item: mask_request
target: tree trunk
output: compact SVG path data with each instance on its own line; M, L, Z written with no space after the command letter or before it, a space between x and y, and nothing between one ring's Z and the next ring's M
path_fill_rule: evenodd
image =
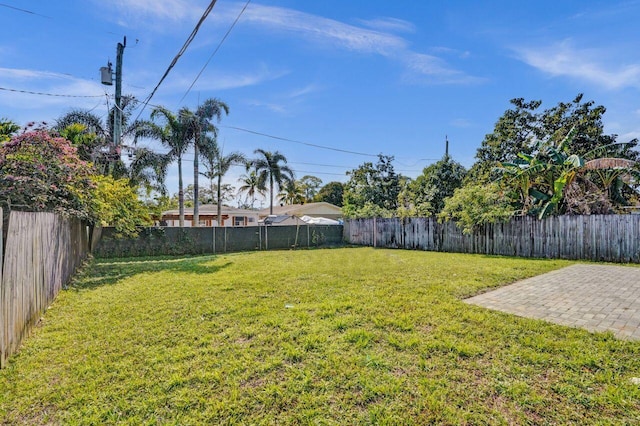
M178 157L178 165L179 183L178 181L179 189L178 193L179 209L179 225L181 228L184 227L184 192L183 188L182 169L182 162L181 157Z
M198 152L198 148L197 137L194 146L194 197L193 220L193 226L198 228L199 224L199 187L198 183L199 171L198 156L199 158Z
M218 173L217 200L216 199L217 205L217 216L218 226L222 226L222 215L221 194L221 179L222 177L220 173Z
M270 215L273 215L273 176L274 175L270 174Z

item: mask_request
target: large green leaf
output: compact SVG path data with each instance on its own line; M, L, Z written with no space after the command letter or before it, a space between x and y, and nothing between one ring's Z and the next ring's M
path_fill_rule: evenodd
M546 201L550 199L552 197L547 194L540 191L534 188L530 188L528 192L529 195L535 198L540 201Z
M573 154L566 158L564 162L565 165L570 165L577 168L580 167L584 166L584 160L579 156L575 154Z

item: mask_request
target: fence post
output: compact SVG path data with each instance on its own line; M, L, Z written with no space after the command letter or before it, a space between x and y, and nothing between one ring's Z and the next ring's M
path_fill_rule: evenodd
M6 334L5 330L6 326L5 311L4 290L3 292L4 286L2 280L2 271L4 262L3 247L3 211L0 207L0 368L4 368L6 365L6 361L5 354L7 353L5 345L5 338Z
M373 247L376 248L377 246L377 221L375 216L373 219Z

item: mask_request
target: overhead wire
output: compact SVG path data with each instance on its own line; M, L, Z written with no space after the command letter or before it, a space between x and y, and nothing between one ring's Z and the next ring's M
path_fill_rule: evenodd
M244 6L234 21L221 40L206 62L197 75L191 84L178 103L180 104L185 98L189 93L208 65L212 59L216 54L231 32L245 11L251 1L252 0L247 0Z
M0 87L0 90L28 94L55 97L79 98L95 98L104 96L103 94L97 95L75 95L61 94L57 94L42 92L38 92L25 90Z
M186 50L195 37L202 24L206 19L216 3L217 0L212 0L206 9L182 47L176 55L157 84L152 91L143 102L143 106L134 121L138 120L140 116L157 91L160 86Z
M220 125L219 127L232 129L266 137L277 140L285 141L289 142L322 149L346 153L356 155L371 157L377 157L377 155L366 153L348 150L326 146L292 139L276 136L261 132L251 130L234 126L226 126Z
M18 11L36 16L45 17L43 18L53 19L52 17L44 15L25 9L23 9L13 6L4 3L0 3L0 6Z

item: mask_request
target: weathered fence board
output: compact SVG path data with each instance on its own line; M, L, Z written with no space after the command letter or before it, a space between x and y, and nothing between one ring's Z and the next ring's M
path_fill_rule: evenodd
M62 288L68 282L89 251L87 226L78 220L63 218L52 213L10 212L6 243L0 277L0 368L5 366L8 358L17 350L21 342Z
M640 263L640 215L593 215L589 216L556 216L541 220L531 217L515 218L509 222L485 225L472 234L464 234L453 222L439 223L434 218L352 219L345 223L345 239L348 243L368 246L451 252L475 253L512 256L620 262L631 262Z

